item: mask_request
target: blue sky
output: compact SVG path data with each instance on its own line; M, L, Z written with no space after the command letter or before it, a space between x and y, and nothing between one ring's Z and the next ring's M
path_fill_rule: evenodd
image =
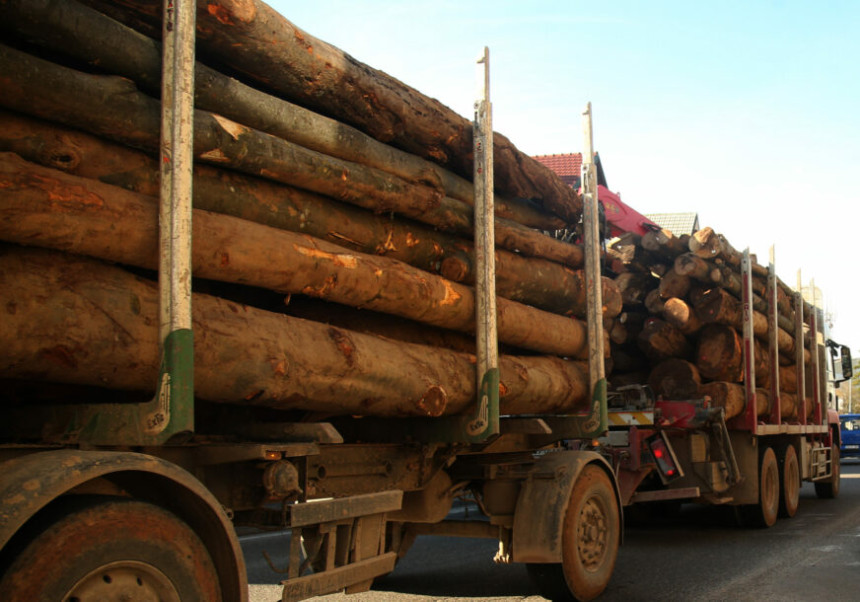
M593 103L595 148L600 152L610 188L641 213L698 211L701 224L722 232L737 249L748 247L766 264L770 245L775 245L777 270L783 280L794 286L799 268L806 284L812 278L823 291L834 322L834 336L860 354L860 287L855 273L860 215L860 112L860 2L581 2L473 1L318 0L299 3L277 1L270 4L299 27L470 117L476 89L476 58L484 45L490 48L494 127L530 155L581 151L581 112L587 101Z

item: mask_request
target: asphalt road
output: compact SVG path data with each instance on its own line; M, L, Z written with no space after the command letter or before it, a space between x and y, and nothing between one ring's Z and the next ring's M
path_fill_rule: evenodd
M837 500L818 500L810 483L802 486L799 512L794 518L781 520L771 529L738 528L731 509L685 505L678 517L628 522L612 581L601 600L611 602L647 600L676 601L734 600L743 601L860 600L860 460L845 460L842 465L842 490ZM498 566L492 562L497 543L491 540L421 537L391 575L375 582L372 592L350 596L334 595L317 598L321 602L425 602L445 600L486 602L524 600L535 602L543 600L530 582L523 565ZM289 540L283 535L243 537L243 546L249 566L252 602L274 602L279 599L278 576L262 560L261 551L266 548L277 563Z

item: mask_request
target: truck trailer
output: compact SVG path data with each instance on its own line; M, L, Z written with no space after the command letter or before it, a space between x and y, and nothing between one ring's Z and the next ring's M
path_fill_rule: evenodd
M367 590L375 577L389 573L417 535L423 532L498 539L498 562L525 562L549 596L587 600L601 594L610 579L622 534L620 492L606 455L569 444L603 434L607 418L601 335L594 340L604 313L621 308L611 282L601 281L597 257L596 197L583 198L491 129L487 51L477 65L485 80L474 122L300 30L261 1L149 2L4 0L0 5L0 139L0 293L3 309L0 361L5 419L0 430L0 592L13 600L246 600L249 590L236 528L292 530L282 601L297 600L331 592ZM573 245L545 234L581 220L596 225L588 245ZM480 502L483 520L446 522L453 500L467 495Z
M248 584L236 528L292 531L281 599L286 602L338 591L365 592L424 534L498 539L497 562L524 562L543 595L554 600L596 598L610 581L622 536L624 505L672 499L738 504L767 525L774 498L791 506L794 479L812 478L825 496L838 492L838 460L824 386L827 349L816 308L794 299L800 371L805 382L791 398L778 386L762 412L752 372L704 382L679 397L626 382L610 341L625 312L620 273L604 276L612 254L602 254L589 107L585 112L583 191L581 195L492 129L487 50L477 64L484 83L472 121L303 31L259 0L204 0L161 3L150 0L0 0L0 298L0 368L4 417L0 430L0 591L10 600L104 599L247 600ZM482 517L447 521L453 501L463 497L476 501ZM741 386L741 396L719 398L711 382ZM555 238L555 231L582 233L577 240ZM627 414L650 416L636 425Z

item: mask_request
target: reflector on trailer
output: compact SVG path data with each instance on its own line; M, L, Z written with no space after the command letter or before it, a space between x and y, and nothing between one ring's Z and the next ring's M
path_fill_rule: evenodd
M679 463L672 447L664 432L661 431L646 440L646 444L650 452L662 481L665 485L666 484L685 475Z

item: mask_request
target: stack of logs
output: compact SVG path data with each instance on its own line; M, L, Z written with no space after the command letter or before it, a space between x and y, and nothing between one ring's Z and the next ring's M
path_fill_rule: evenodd
M606 324L612 341L613 386L648 383L656 395L672 400L710 397L712 404L725 407L728 419L739 415L745 408L742 327L741 255L725 238L709 227L692 234L677 236L667 230L652 231L642 236L626 233L609 249L609 267L618 274L616 278L624 303L624 312ZM793 292L777 278L777 342L779 365L777 369L781 420L800 420L800 399L806 398L807 418L812 416L810 377L806 376L806 394L798 396L796 332ZM757 415L766 419L772 415L771 376L767 295L767 270L752 257L753 321ZM804 365L809 369L810 353L804 344ZM811 308L806 304L803 316L810 316Z
M195 79L193 260L196 393L201 400L334 415L439 416L461 412L475 400L471 123L448 108L300 30L259 0L198 0ZM160 0L0 1L0 296L0 378L6 383L65 383L121 391L152 391L158 371L157 294L160 94ZM567 413L587 408L585 297L582 248L543 233L573 227L581 216L581 198L547 169L495 133L497 281L502 414ZM677 238L663 232L620 243L610 253L610 277L603 280L606 339L611 338L610 383L649 382L658 394L674 399L708 394L735 416L742 408L737 255L718 237ZM792 327L780 331L782 406L786 418L797 413ZM756 335L764 337L768 326L756 316ZM762 368L757 383L766 388L768 371Z
M473 253L472 246L471 123L448 108L300 30L258 0L201 0L198 4L194 130L193 233L195 391L200 400L333 415L440 416L462 411L475 401ZM0 302L0 378L6 383L64 383L122 391L152 391L158 371L157 309L160 46L160 1L103 1L4 0L0 5ZM567 413L587 408L585 293L582 249L543 232L572 226L581 215L581 199L550 171L495 134L497 279L502 413ZM623 301L609 278L603 282L606 319L620 315Z

